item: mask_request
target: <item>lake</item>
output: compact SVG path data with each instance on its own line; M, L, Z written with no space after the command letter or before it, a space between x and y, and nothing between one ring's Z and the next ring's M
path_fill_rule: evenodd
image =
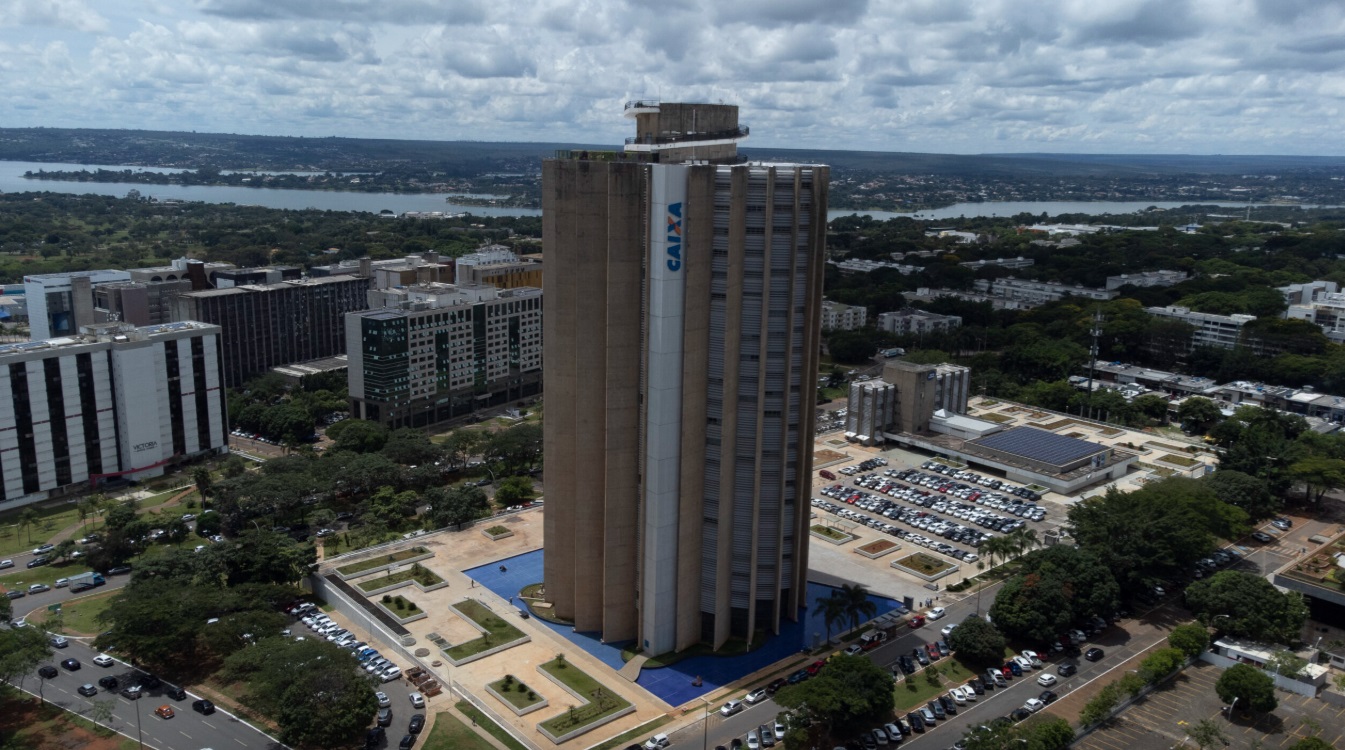
M399 213L410 211L421 212L469 213L479 216L540 216L540 209L469 206L448 202L446 194L399 194L242 187L238 186L194 186L38 180L23 178L26 171L70 171L99 169L174 172L181 169L0 161L0 192L48 191L61 193L124 196L132 188L152 198L262 206L270 208L376 212L389 210ZM1102 214L1129 214L1154 206L1167 209L1179 208L1187 202L1123 201L1017 201L966 203L909 213L877 211L831 210L828 219L860 213L882 221L900 216L934 221L962 217L1011 216L1021 213L1057 215L1075 213ZM1246 207L1245 203L1219 202L1212 205Z

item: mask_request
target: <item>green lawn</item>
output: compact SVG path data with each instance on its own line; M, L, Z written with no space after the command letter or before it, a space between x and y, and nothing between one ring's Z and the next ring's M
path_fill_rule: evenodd
M518 639L523 635L521 631L475 600L468 599L454 604L455 609L486 630L488 635L450 647L444 652L457 661Z
M382 555L336 568L338 572L347 576L385 565L393 564L410 558L422 555L428 552L426 548L418 546L410 549L386 555Z
M105 628L95 618L109 607L112 597L120 592L114 590L87 596L78 597L62 603L62 615L66 633L77 635L96 635Z
M416 579L423 586L430 586L441 583L443 579L433 572L426 568L421 567L417 569L410 568L387 575L378 576L364 580L358 583L359 588L366 592Z
M507 682L503 678L489 684L493 690L516 708L523 709L541 702L545 699L536 694L532 689L524 683L514 680ZM531 692L532 697L528 697Z
M818 524L811 527L811 531L817 533L830 539L846 541L855 538L850 534Z
M403 619L420 614L422 611L415 603L401 596L393 596L387 601L381 601L382 605L396 616Z
M935 696L943 693L946 689L941 679L938 684L932 685L928 682L926 672L923 670L909 676L909 682L898 681L894 686L895 709L903 714L913 708L924 705Z
M589 700L588 704L572 709L545 721L540 724L554 735L558 736L603 719L628 707L630 703L572 664L554 659L539 666L541 668L575 692Z
M476 726L483 729L512 750L529 750L525 746L488 717L479 711L467 701L459 701L455 707L462 713L475 722ZM422 750L453 750L460 746L452 745L433 745L428 742L423 746ZM436 717L436 725L435 730L437 733L439 717ZM431 740L436 735L432 731Z
M960 684L965 682L978 673L978 672L962 662L955 656L951 658L946 658L937 663L939 672L945 676L949 681L955 684Z
M6 556L32 549L48 540L57 533L68 527L79 523L78 512L74 505L62 504L57 506L46 508L37 508L38 520L32 528L18 526L20 515L17 511L7 513L0 517L0 556Z
M435 717L434 726L422 745L422 750L494 750L494 746L449 712L438 712Z

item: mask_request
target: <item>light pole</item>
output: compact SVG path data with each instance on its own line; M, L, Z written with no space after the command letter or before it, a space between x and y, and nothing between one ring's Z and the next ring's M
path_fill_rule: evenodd
M705 711L703 722L703 750L705 750L708 746L708 727L711 702L706 696L700 696L699 699L704 703Z
M141 749L143 750L144 746L143 741L143 735L141 727L141 721L139 708L140 702L138 695L135 701L134 701L136 708L137 727L138 743Z
M1233 716L1235 707L1240 697L1236 695L1233 701L1229 706L1228 711L1228 718L1231 723L1233 720Z

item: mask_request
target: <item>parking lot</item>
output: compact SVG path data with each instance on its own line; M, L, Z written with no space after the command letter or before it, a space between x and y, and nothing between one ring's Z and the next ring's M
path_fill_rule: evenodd
M1262 748L1269 750L1288 747L1321 727L1319 737L1334 747L1341 747L1345 739L1345 709L1318 700L1277 690L1280 706L1272 713L1249 720L1237 715L1231 723L1222 711L1223 706L1213 687L1222 672L1220 668L1198 661L1168 684L1132 705L1110 724L1086 737L1074 746L1080 750L1168 750L1188 738L1189 728L1205 719L1213 720L1224 733L1231 750Z

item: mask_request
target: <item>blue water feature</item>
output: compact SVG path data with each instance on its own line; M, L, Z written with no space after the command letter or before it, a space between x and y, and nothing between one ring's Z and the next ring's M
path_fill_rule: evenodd
M825 626L820 617L804 616L798 622L784 621L779 635L771 638L761 647L749 653L732 657L702 656L688 658L667 667L642 670L636 683L672 706L680 706L765 667L806 649L812 642L812 633L825 633ZM524 586L539 582L543 579L543 551L537 550L464 571L469 577L503 598L515 597ZM620 651L632 642L602 643L597 634L576 632L570 627L535 619L617 671L624 665ZM836 588L816 583L808 583L808 613L819 611L817 603L831 595ZM876 608L875 616L901 608L900 602L884 597L869 595ZM701 681L700 687L693 684L698 676Z

